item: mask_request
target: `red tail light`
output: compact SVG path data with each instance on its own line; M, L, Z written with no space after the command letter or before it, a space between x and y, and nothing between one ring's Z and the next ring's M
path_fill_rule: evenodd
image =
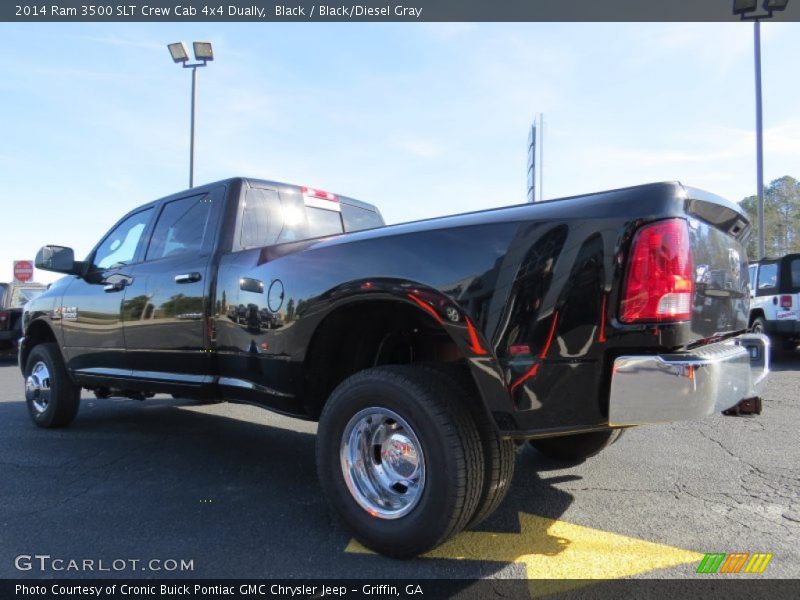
M780 298L780 304L781 308L785 308L787 309L792 308L792 304L793 304L791 295L782 295Z
M675 218L654 223L639 230L633 240L620 309L620 320L628 323L654 321L658 322L688 320L691 315L693 292L693 270L689 236L686 220Z
M6 311L0 311L0 330L6 330L8 329L9 321L9 313Z

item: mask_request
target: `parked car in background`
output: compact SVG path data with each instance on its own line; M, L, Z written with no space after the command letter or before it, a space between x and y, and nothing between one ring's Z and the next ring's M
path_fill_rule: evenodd
M775 347L785 350L793 350L800 342L800 254L788 254L779 258L766 258L749 265L750 290L752 299L750 307L750 326L753 332L767 334L773 341Z
M25 305L48 288L45 284L29 282L27 283L0 283L0 353L4 354L11 351L12 355L16 353L17 340L21 337L22 313Z

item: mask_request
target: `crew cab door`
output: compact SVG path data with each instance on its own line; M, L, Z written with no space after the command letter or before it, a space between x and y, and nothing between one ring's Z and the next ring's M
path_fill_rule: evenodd
M124 376L129 370L125 363L125 345L121 314L121 309L128 285L133 282L133 268L141 254L142 244L155 209L150 206L126 216L108 233L89 257L92 267L85 278L74 278L65 291L60 310L65 349L70 368L82 374L100 376Z
M209 267L216 240L220 209L224 199L224 186L167 200L158 207L158 215L142 262L134 269L134 281L127 292L123 312L128 363L135 378L185 385L199 385L210 382L210 356L207 350L208 301L212 288L212 272Z

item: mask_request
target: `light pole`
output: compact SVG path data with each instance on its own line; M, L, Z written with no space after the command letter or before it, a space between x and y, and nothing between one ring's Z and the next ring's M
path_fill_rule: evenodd
M183 68L192 68L190 127L190 148L189 171L189 188L193 188L194 162L195 115L196 95L196 84L197 68L206 66L207 62L213 60L213 52L211 43L207 42L193 42L193 50L196 62L194 63L189 63L189 56L186 48L182 41L176 43L172 43L167 46L174 62L182 64Z
M741 20L754 20L754 51L755 73L756 107L757 199L758 241L758 260L765 257L764 205L763 180L763 133L762 110L761 59L760 36L760 20L773 17L773 11L783 11L786 7L789 0L763 0L762 7L765 12L756 14L758 0L734 0L733 7L733 13L739 15Z

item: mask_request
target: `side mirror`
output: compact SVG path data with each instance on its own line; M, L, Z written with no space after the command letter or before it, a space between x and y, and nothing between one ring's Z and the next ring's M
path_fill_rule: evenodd
M39 269L79 276L83 274L83 263L74 261L74 252L72 248L52 245L48 245L42 247L37 253L35 260L35 267Z

